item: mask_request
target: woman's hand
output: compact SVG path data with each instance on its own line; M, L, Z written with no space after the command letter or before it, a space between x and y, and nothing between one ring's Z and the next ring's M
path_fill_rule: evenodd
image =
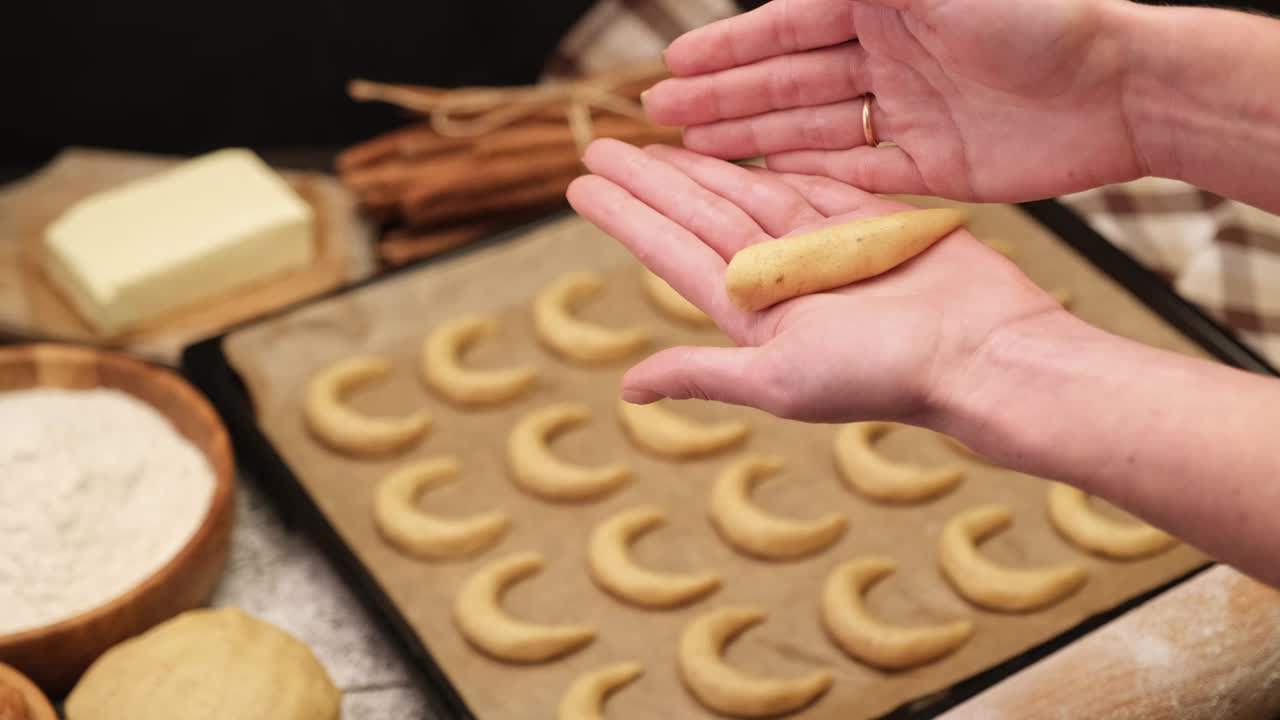
M756 407L779 416L810 421L836 422L875 418L931 425L951 394L966 392L968 371L989 341L1024 319L1063 312L1056 302L1027 279L1014 265L961 229L890 273L842 289L795 298L758 313L741 312L732 305L723 286L727 262L738 249L754 243L859 218L910 209L906 205L866 193L826 178L785 174L745 167L662 145L641 150L617 141L599 140L588 149L584 161L593 174L577 179L569 189L569 200L581 214L620 241L647 266L705 312L741 347L732 348L686 347L663 350L630 370L623 379L624 399L645 403L662 397L710 399Z
M690 150L725 158L765 156L770 169L829 176L873 192L928 194L965 200L1018 201L1047 197L1143 176L1151 170L1136 146L1125 104L1131 24L1120 21L1115 0L775 0L757 10L692 31L673 42L664 57L675 78L661 82L644 95L645 110L659 123L688 126L684 142ZM866 147L861 120L863 94L874 94L872 121L879 138L897 146Z

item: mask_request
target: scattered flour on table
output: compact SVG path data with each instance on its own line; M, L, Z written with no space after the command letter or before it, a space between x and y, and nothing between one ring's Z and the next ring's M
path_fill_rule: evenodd
M127 592L174 557L196 530L210 506L214 485L214 472L201 452L183 438L158 411L123 392L104 389L80 391L39 389L0 393L0 635L48 625L101 605Z

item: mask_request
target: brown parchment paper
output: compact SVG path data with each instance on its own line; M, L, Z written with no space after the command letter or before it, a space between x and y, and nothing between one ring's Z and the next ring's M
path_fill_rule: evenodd
M752 410L706 403L680 403L676 410L704 419L745 417L754 429L746 445L706 460L678 463L647 457L629 444L615 417L616 387L627 361L604 369L573 368L539 347L530 327L529 299L565 270L604 270L612 283L602 297L582 310L584 317L613 325L640 324L654 331L658 345L726 342L716 330L693 331L666 320L645 302L635 261L617 244L578 218L570 218L535 230L522 239L432 266L234 332L225 348L246 380L265 431L341 535L380 582L479 718L553 718L560 694L579 673L608 663L634 659L646 668L643 677L609 699L610 718L710 717L681 686L673 659L678 636L689 619L712 608L749 602L767 610L769 619L732 643L726 658L749 671L792 677L819 666L836 672L834 689L796 717L856 719L881 715L902 703L939 691L1203 562L1201 554L1182 546L1151 560L1119 563L1094 558L1069 546L1047 524L1044 481L961 459L937 436L914 427L893 432L881 445L890 456L930 463L962 461L968 473L959 489L922 506L888 507L873 504L845 489L832 463L833 427L783 421ZM867 553L885 553L897 559L900 571L871 590L868 605L889 621L923 624L967 615L978 623L973 639L956 653L932 665L900 673L883 673L847 658L823 635L816 606L826 572L842 561ZM1017 565L1074 561L1087 567L1092 578L1081 591L1046 611L1022 615L991 614L970 606L952 591L935 567L935 547L944 521L964 509L995 500L1015 510L1015 525L982 546L992 558ZM406 459L453 454L464 464L463 480L429 494L423 505L448 516L499 507L514 515L513 528L501 542L475 560L427 564L399 554L379 539L371 517L371 495L379 478ZM401 413L426 405L434 413L434 429L420 445L392 460L370 462L341 457L315 443L304 429L298 405L307 379L321 367L355 353L383 353L394 360L394 377L351 398L353 406L374 413ZM546 570L512 587L503 604L515 616L543 622L588 622L599 628L599 639L575 655L542 665L516 666L490 659L468 646L450 621L451 598L465 577L486 563L520 550L540 550L547 558ZM837 546L800 562L768 563L740 556L717 537L705 516L706 496L716 472L745 451L777 452L788 458L787 470L759 487L755 500L778 513L806 519L838 507L849 515L849 530ZM972 229L980 236L1000 238L1019 247L1019 262L1045 287L1067 286L1076 296L1076 310L1090 321L1161 347L1195 353L1197 349L1018 210L1004 206L977 207ZM572 398L588 404L595 414L590 424L556 438L555 450L570 460L593 463L625 458L636 475L625 488L601 501L558 506L522 494L508 479L503 456L506 434L518 417L548 403ZM670 570L718 570L726 580L721 590L689 608L653 612L623 605L594 586L585 570L585 542L593 523L645 502L659 505L669 514L670 524L643 537L634 548L639 561ZM501 332L473 348L467 361L482 367L530 361L543 370L537 391L515 403L488 411L459 412L424 390L416 368L421 341L433 324L466 311L495 312Z

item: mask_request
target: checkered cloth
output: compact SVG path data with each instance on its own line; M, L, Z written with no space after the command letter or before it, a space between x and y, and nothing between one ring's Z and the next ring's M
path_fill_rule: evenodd
M739 9L733 0L600 0L565 36L544 71L546 79L572 78L593 74L620 64L653 59L659 56L669 43L684 32L737 13Z
M1177 181L1149 178L1066 196L1060 200L1081 214L1098 232L1166 280L1184 297L1232 329L1241 340L1280 368L1280 217Z
M1167 280L1180 294L1235 331L1238 337L1280 368L1280 218L1176 181L1147 179L1067 196L1061 199L1082 215L1105 237ZM548 78L574 77L597 72L621 63L654 58L676 37L688 30L739 11L733 0L601 0L566 36L545 71Z

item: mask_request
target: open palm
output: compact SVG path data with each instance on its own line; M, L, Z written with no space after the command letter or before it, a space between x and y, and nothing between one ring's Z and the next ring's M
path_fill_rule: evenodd
M827 175L875 192L925 193L958 199L1007 202L1042 198L1138 177L1145 172L1124 114L1125 47L1110 30L1116 3L1095 0L776 0L755 11L692 31L671 44L665 59L675 78L661 82L644 95L646 109L657 122L688 126L684 144L692 150L728 159L766 155L769 167L782 171ZM865 146L861 120L863 94L874 95L872 120L879 139L894 143L876 148Z
M582 215L619 240L648 267L713 318L740 347L682 347L663 350L630 370L622 381L624 398L643 403L663 397L709 399L756 407L780 416L810 421L837 422L873 418L928 424L926 415L962 387L967 369L1002 329L1033 315L1061 310L1011 263L963 230L956 231L923 254L887 274L837 290L799 297L754 314L734 308L723 287L728 258L747 245L849 220L909 209L905 204L866 193L830 179L744 167L664 145L641 150L617 141L599 140L588 149L584 161L593 174L577 179L569 189L569 200Z

